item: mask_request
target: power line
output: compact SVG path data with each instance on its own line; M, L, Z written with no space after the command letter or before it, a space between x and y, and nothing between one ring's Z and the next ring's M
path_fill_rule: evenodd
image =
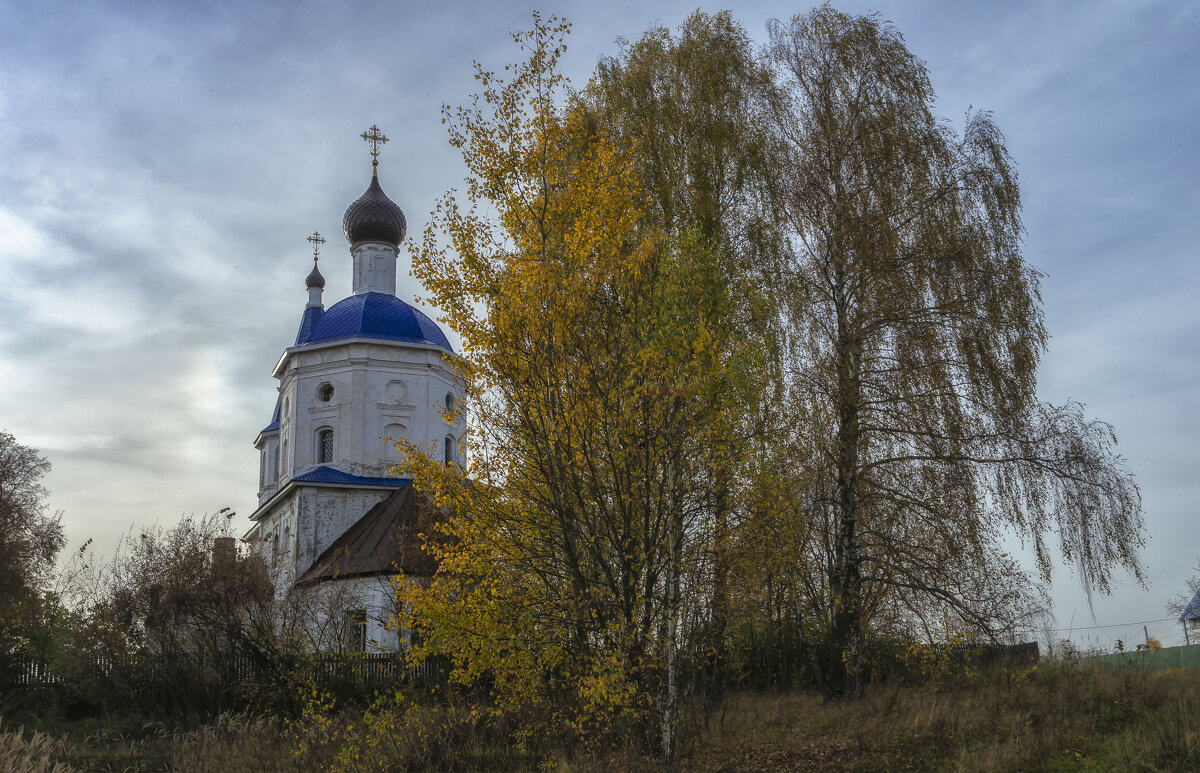
M1170 621L1179 622L1174 618L1161 618L1161 619L1138 621L1126 623L1088 626L1075 626L1057 629L1049 629L1048 632L1052 633L1081 631L1134 626L1135 625L1148 625L1154 623L1161 623Z

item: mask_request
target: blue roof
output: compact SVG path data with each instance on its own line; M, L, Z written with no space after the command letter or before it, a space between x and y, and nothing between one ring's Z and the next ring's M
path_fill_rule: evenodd
M295 345L301 345L312 335L313 331L323 315L324 309L320 306L307 306L302 316L301 325L298 332Z
M260 434L266 434L270 432L276 431L280 428L281 412L281 401L278 397L271 422L264 429L260 431Z
M1179 619L1182 621L1200 619L1200 589L1195 594Z
M352 338L370 338L432 345L453 351L448 340L438 325L418 310L391 294L369 292L345 298L314 318L309 326L310 319L309 310L305 312L296 345L314 344Z
M322 483L337 484L400 487L408 484L412 481L407 478L375 477L366 477L349 474L328 466L320 466L304 474L290 479L294 483Z

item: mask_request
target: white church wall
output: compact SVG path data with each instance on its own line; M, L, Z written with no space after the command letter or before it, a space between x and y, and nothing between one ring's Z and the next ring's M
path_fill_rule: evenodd
M442 411L447 394L458 394L455 374L439 350L384 342L356 341L329 347L301 347L292 352L282 376L281 394L289 409L281 424L281 443L287 443L289 467L279 475L281 483L320 464L316 439L318 430L327 427L333 430L335 451L331 465L355 475L386 476L389 468L399 460L392 446L382 440L390 427L403 426L403 438L439 455L447 431L459 432L445 422ZM326 383L333 389L328 401L322 400L319 390Z
M397 251L395 246L380 242L365 241L354 244L351 251L353 259L353 293L357 295L368 292L377 292L395 295L396 284Z
M271 505L267 512L259 514L258 525L253 534L258 543L254 547L274 571L280 592L286 591L300 574L307 570L330 545L369 510L390 493L390 489L367 489L348 487L297 486Z
M299 522L304 526L299 541L300 551L297 557L298 571L304 571L343 533L376 504L389 494L390 490L316 487L301 487Z
M364 641L364 652L396 652L401 645L400 636L394 628L395 604L390 577L373 576L329 580L295 589L294 593L299 594L298 607L308 610L308 619L305 623L308 641L314 648L326 651L335 651L346 647L354 638L348 629L356 612L364 614L366 626Z
M260 506L267 501L278 489L280 463L279 458L279 442L278 435L273 433L263 438L258 446L261 454L260 467L260 486L258 494Z
M262 558L269 570L278 590L282 592L295 581L299 506L297 496L285 497L260 518L256 529L252 532L255 543L251 547Z

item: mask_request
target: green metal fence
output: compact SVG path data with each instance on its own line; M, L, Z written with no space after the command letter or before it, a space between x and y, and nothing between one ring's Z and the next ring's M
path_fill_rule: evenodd
M1193 668L1200 667L1200 643L1189 646L1181 646L1158 649L1146 649L1136 652L1130 652L1094 657L1090 661L1117 668L1138 668L1146 670L1159 670L1184 667Z

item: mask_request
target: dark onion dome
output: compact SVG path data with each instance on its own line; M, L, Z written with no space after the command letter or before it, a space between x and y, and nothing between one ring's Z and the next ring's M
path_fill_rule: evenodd
M314 262L314 268L306 278L306 289L311 289L315 288L324 290L325 285L325 280L323 276L320 272L315 261Z
M351 245L367 240L385 242L397 246L406 234L406 219L400 207L387 197L380 185L377 174L373 174L369 187L361 197L348 207L344 215L343 224L344 233Z
M355 338L379 339L436 346L453 353L449 342L438 325L418 310L391 294L368 292L344 299L323 312L308 331L303 330L295 345L299 346Z

